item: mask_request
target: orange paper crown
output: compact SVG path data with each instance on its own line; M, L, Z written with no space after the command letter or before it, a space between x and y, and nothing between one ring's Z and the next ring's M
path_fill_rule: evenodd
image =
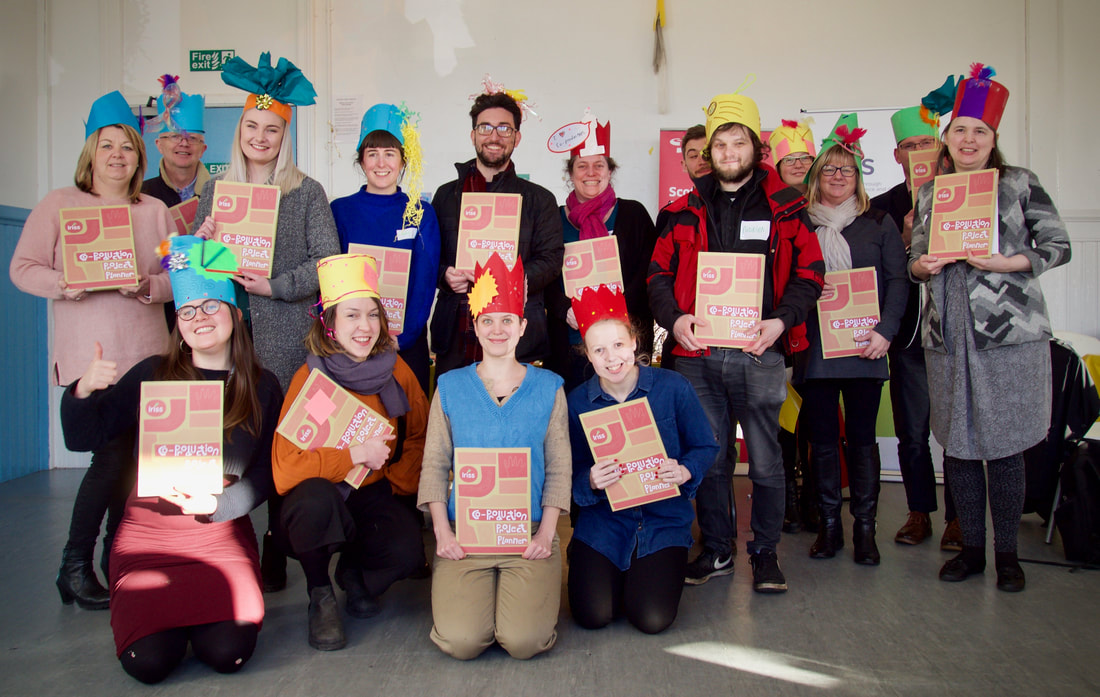
M613 289L607 285L601 284L595 288L590 287L582 288L576 297L572 298L572 306L582 341L591 325L604 320L619 320L630 326L630 321L624 296L618 288Z
M475 318L486 312L502 312L515 314L522 318L525 298L525 277L521 258L517 257L514 267L510 270L498 254L494 252L484 266L475 263L475 276L473 286L468 295L471 312Z

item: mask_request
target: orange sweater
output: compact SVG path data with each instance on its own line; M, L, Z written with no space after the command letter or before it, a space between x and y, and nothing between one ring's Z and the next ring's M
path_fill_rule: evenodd
M415 495L418 489L428 414L428 402L412 371L399 356L393 374L399 385L405 390L411 409L405 416L406 427L401 456L397 462L390 462L368 476L363 485L374 483L384 477L389 480L395 494ZM349 450L326 447L310 450L303 450L281 435L275 434L272 452L273 477L278 494L284 495L306 479L320 477L335 483L342 482L353 466ZM294 375L287 391L280 417L280 423L307 380L310 370L303 364ZM363 395L352 392L362 403L381 414L388 415L378 395ZM397 440L389 442L392 457ZM397 419L390 418L390 424L397 429Z

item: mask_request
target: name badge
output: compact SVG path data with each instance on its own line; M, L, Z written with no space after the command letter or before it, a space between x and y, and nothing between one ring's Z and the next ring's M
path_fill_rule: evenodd
M741 241L760 240L766 241L769 237L770 227L770 221L764 219L760 221L742 221L740 229L740 237Z
M418 228L414 227L402 229L396 231L395 241L401 241L414 239L418 231Z

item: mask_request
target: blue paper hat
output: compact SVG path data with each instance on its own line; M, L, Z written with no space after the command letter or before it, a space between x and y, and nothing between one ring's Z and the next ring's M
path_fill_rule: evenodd
M167 119L162 120L161 126L157 132L159 134L169 131L180 131L190 133L205 133L204 122L205 99L203 95L191 95L180 92L181 97L179 105L172 109L171 122L177 128L171 128ZM158 116L162 116L164 112L163 94L156 101Z
M182 235L168 238L168 254L162 258L161 264L169 273L175 304L177 308L189 302L210 298L217 299L236 306L235 289L231 276L238 271L236 259L232 251L223 244L191 235Z
M124 124L130 126L139 132L141 128L137 117L121 93L117 90L100 97L93 103L85 124L85 135L86 139L102 127Z
M368 110L362 119L359 143L360 147L367 135L376 130L386 131L396 137L399 142L404 146L405 139L402 133L402 128L405 118L405 113L403 109L391 104L380 103L375 105Z

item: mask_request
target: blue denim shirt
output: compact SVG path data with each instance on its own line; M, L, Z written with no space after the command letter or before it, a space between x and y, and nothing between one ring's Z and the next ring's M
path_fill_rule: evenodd
M604 492L591 489L589 473L594 462L580 423L580 414L614 405L619 403L602 389L596 375L568 394L570 438L573 458L573 498L580 511L572 536L592 547L622 570L628 569L634 552L640 558L665 548L676 546L688 547L692 546L691 526L694 516L690 501L703 477L718 455L718 445L698 398L687 380L673 371L640 365L638 383L627 400L647 397L668 457L676 460L691 472L691 479L680 487L681 496L613 512Z

